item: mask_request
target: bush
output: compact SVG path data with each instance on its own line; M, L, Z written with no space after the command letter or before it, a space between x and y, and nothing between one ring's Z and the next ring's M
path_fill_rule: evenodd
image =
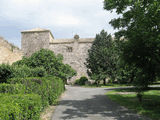
M75 84L78 85L85 85L85 84L88 80L88 78L84 76L80 77L82 78L76 80Z
M0 93L4 93L17 94L24 94L25 92L25 87L21 84L10 84L2 83L4 84L0 84Z
M12 77L13 76L12 72L13 74L13 68L8 64L1 64L0 67L0 83L5 83L7 80L8 79Z
M56 104L57 100L60 95L64 90L64 83L60 78L54 77L49 77L37 78L33 77L35 78L14 78L7 81L12 84L20 83L18 84L23 84L26 88L26 93L33 93L37 94L41 96L42 100L43 107L47 106L48 105Z
M22 95L20 94L12 95L0 94L0 107L4 109L0 109L0 120L39 120L41 108L42 108L41 101L41 97L39 95L31 94L24 95L23 93Z
M22 112L19 105L16 104L12 105L14 104L10 102L6 102L6 104L3 100L3 103L0 103L0 108L4 108L2 109L0 109L0 120L22 120L22 115L21 117Z
M30 68L25 65L21 66L13 66L13 77L19 78L32 77L32 72Z
M63 57L60 55L58 55L56 56L53 51L44 49L40 49L42 50L36 52L33 54L28 58L23 58L22 60L18 61L13 64L15 66L21 66L25 65L29 67L30 68L34 68L39 67L44 68L48 75L50 76L54 76L59 77L65 81L70 78L74 76L75 74L76 76L76 71L72 69L69 65L63 64Z
M14 64L13 69L13 77L18 78L33 77L42 77L46 76L46 72L44 68L42 67L30 68L25 65L21 66L15 66Z
M42 67L37 67L33 69L31 69L32 75L32 77L43 77L47 76L46 70ZM31 77L31 76L30 75L30 77Z

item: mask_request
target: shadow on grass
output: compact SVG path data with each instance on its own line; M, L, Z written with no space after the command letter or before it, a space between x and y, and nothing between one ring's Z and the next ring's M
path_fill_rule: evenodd
M69 106L63 112L63 116L61 116L61 119L64 120L68 120L73 119L80 118L84 120L86 117L86 120L87 120L88 116L93 117L92 120L99 120L99 117L103 118L101 120L111 119L120 120L147 120L145 117L145 119L140 116L137 115L129 111L125 108L120 106L114 102L113 102L105 95L96 95L92 97L93 98L82 100L62 100L60 103L61 106Z
M123 95L119 94L115 94L109 93L108 96L113 100L120 104L129 108L132 109L132 110L144 115L148 116L153 119L156 120L160 120L160 95L156 93L159 93L154 91L155 89L158 90L156 89L160 90L158 89L160 88L152 88L152 91L147 92L144 94L142 103L138 102L138 99L137 99L135 94L127 94L129 95L121 94ZM134 89L126 89L122 90L114 90L118 92L120 91L123 92L133 92Z

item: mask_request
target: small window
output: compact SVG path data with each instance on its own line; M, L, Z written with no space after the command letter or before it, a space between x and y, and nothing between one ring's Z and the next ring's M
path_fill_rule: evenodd
M72 52L73 50L73 48L71 47L67 47L67 52Z

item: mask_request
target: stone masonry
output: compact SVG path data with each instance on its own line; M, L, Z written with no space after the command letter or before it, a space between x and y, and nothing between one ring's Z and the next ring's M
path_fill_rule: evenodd
M8 40L7 42L3 37L0 37L0 64L5 63L7 63L12 64L12 63L17 61L18 60L22 59L22 55L23 55L21 50L17 47L9 43L8 44Z
M22 50L25 56L29 56L35 52L36 51L40 50L41 48L53 50L55 54L62 54L64 58L64 61L62 61L66 64L69 64L71 67L77 71L77 76L73 77L69 82L73 82L74 80L79 78L82 76L87 76L87 70L84 63L85 63L88 54L88 50L91 46L94 39L92 38L82 38L80 39L78 35L75 35L73 39L55 39L50 31L51 30L42 29L36 28L38 29L35 29L24 31L21 32L22 36Z

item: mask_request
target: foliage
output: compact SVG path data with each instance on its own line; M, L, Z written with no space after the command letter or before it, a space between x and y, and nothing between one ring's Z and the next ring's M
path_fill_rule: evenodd
M1 83L0 86L0 93L4 93L17 94L24 94L25 92L25 87L21 84L11 84Z
M13 70L12 75L13 73L12 78L14 77L23 78L28 77L32 77L32 72L30 68L25 65L21 66L12 66Z
M0 83L4 83L3 82L5 83L7 79L11 78L12 76L13 71L12 67L8 64L1 64L0 67Z
M31 55L33 56L26 58L21 59L23 60L18 61L15 63L14 64L14 65L19 66L25 65L29 67L30 68L38 68L36 67L44 68L49 76L55 76L59 77L65 81L70 78L74 76L75 74L76 76L76 71L72 69L69 65L65 64L63 64L63 56L59 54L56 56L53 52L53 51L45 49L41 49L40 51L35 52L35 53Z
M119 55L119 60L117 61L117 65L116 78L117 82L121 84L133 84L133 82L136 76L135 77L137 69L136 68L134 65L129 65L124 62L120 57Z
M33 77L43 77L47 76L46 70L42 67L30 68L25 65L21 66L13 66L13 77L18 78Z
M13 95L0 94L0 104L1 108L3 108L4 109L0 109L0 119L3 120L39 120L41 108L41 99L39 95L31 94L24 94L26 95L22 94L23 95L19 94Z
M19 105L15 104L14 106L13 103L9 102L6 102L6 104L3 100L3 103L0 103L0 108L4 108L2 109L0 109L0 120L21 120L22 118L21 113L22 115L22 112Z
M97 34L95 39L90 49L88 50L89 54L87 59L86 60L86 66L88 70L88 74L91 78L92 79L97 81L98 83L100 80L104 80L104 85L105 83L105 79L108 77L113 78L115 77L115 73L114 72L116 69L116 54L114 54L114 46L113 41L111 35L108 35L103 29L100 34Z
M157 91L155 88L151 88L151 90L147 91L144 92L144 97L143 95L144 100L143 102L139 102L136 96L136 90L134 89L119 89L108 92L107 91L107 96L111 99L119 104L128 108L132 110L137 112L137 113L145 115L149 117L154 120L159 120L160 116L160 111L159 107L160 101L159 102L160 96L160 92L158 87Z
M46 77L42 78L44 77L38 78L39 77L35 78L36 77L32 78L16 78L10 79L9 78L8 83L13 84L19 83L17 84L23 84L26 88L25 94L26 93L33 93L37 94L41 96L42 100L43 107L47 106L48 105L56 104L57 102L57 100L60 95L64 90L64 83L60 78L56 77L50 77L44 78Z
M113 27L118 29L118 32L115 34L117 39L121 40L123 41L122 52L122 57L125 62L129 65L134 65L136 68L135 76L136 76L134 80L135 86L139 89L138 93L139 95L143 91L144 87L146 87L154 81L160 74L159 75L160 69L160 59L159 55L160 51L160 22L159 24L160 18L160 1L156 0L128 0L124 1L114 0L105 0L104 3L104 8L111 11L116 10L116 13L120 15L121 17L112 20L110 23Z
M85 84L88 80L88 78L84 76L80 77L82 78L76 80L75 83L77 85L85 85Z
M32 75L33 76L28 76L31 77L43 77L47 76L46 70L42 67L38 67L31 69Z

